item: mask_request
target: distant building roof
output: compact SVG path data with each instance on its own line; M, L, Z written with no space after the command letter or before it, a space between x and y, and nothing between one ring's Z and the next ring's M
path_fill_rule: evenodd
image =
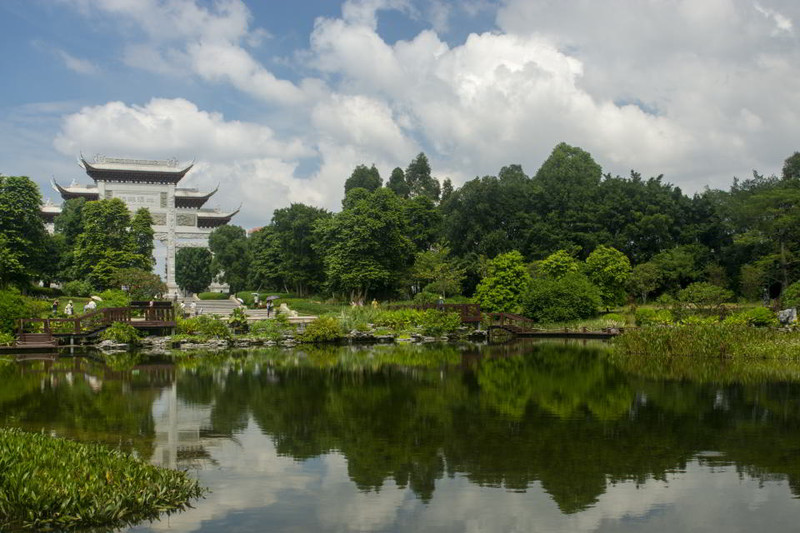
M212 210L208 209L202 209L198 211L198 217L197 226L202 228L217 227L227 224L231 219L234 216L240 211L241 206L234 211L226 213L219 211L219 209Z
M63 199L67 200L75 198L85 198L88 200L99 200L99 193L96 185L84 186L79 186L74 183L67 187L64 187L57 183L54 178L51 181L53 189L60 194Z
M180 208L199 208L203 206L207 200L217 192L218 186L214 190L207 193L201 193L195 188L176 188L175 193L175 207Z
M176 160L150 160L113 158L97 155L92 162L87 161L82 154L79 159L79 163L93 180L108 181L122 181L160 183L178 183L193 166L193 162L188 164L181 164Z

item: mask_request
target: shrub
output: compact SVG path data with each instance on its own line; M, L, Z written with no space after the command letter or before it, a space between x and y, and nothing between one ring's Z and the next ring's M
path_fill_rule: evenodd
M622 327L627 323L626 317L620 314L616 313L608 313L604 315L603 314L602 319L608 327Z
M388 310L379 312L374 318L373 323L377 326L381 326L389 328L396 331L408 330L420 322L420 312L413 309L397 309L395 310Z
M437 303L440 295L430 292L426 291L422 291L414 295L413 300L414 304L430 304Z
M339 322L335 317L329 316L318 318L306 326L305 330L298 338L303 342L329 342L338 340L342 337Z
M639 308L635 314L635 325L642 326L669 325L673 323L672 313L667 309L663 309Z
M0 332L0 346L11 346L15 341L15 337L12 335L8 333Z
M50 287L44 287L36 285L30 285L25 291L28 295L36 297L51 298L61 297L64 293L61 289Z
M200 300L224 300L229 298L228 294L223 293L219 292L202 292L197 295Z
M201 315L192 318L184 319L179 318L177 322L177 329L179 334L182 334L212 338L230 339L231 333L225 322L213 316L207 315Z
M118 343L133 344L138 343L140 336L139 331L134 327L132 325L121 322L115 322L101 334L101 340L110 340Z
M686 325L692 325L696 326L701 325L713 325L719 323L719 320L717 316L709 316L691 315L686 317L681 320L681 324Z
M260 320L251 324L249 332L253 337L263 338L274 341L280 340L284 334L291 332L293 328L288 323L286 319L276 318L277 319Z
M0 290L0 333L6 333L13 334L16 329L16 320L22 318L31 318L38 317L50 310L50 305L48 302L37 300L23 296L16 290Z
M102 292L98 295L103 300L97 304L99 308L126 307L130 305L130 298L125 292L115 289L109 289Z
M227 322L229 327L238 332L247 332L249 327L246 314L243 308L239 307L240 308L234 308L231 314L228 318Z
M800 307L800 280L786 287L781 296L781 303L784 308L796 308Z
M578 273L569 273L558 279L548 278L534 279L523 299L523 306L525 315L539 322L562 322L588 318L596 314L602 302L599 289L589 281L585 275Z
M779 325L776 315L770 309L763 307L756 307L736 313L726 318L723 323L730 325L746 325L756 327L775 327Z
M93 288L90 283L80 280L74 280L64 284L63 289L64 294L68 296L79 297L88 297L93 293Z
M683 302L694 305L699 308L713 308L718 307L723 303L731 300L734 295L731 291L707 282L694 282L678 293L678 299Z
M424 335L437 336L456 331L462 325L459 313L443 312L433 309L429 309L421 313L420 319L420 325Z

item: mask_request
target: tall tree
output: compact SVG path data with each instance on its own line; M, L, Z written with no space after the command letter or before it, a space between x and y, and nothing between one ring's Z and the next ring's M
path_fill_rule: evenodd
M474 298L481 306L484 311L493 312L503 312L518 313L522 312L523 295L530 286L531 278L526 267L522 254L515 250L498 256L489 262L487 275L481 281L476 288Z
M409 189L409 194L411 197L420 196L425 196L434 201L438 201L441 193L439 181L431 176L431 169L427 157L424 153L420 153L409 165L405 172L405 180Z
M403 213L408 226L408 236L419 251L427 250L436 242L440 239L441 231L442 217L440 212L432 200L426 196L417 196L404 201L403 204Z
M398 167L393 170L387 183L387 187L400 197L403 198L408 198L410 190L406 181L404 171Z
M631 273L631 265L629 259L620 251L602 244L592 252L586 259L585 271L590 281L599 288L603 305L607 308L624 303L626 292L626 285Z
M135 252L136 248L130 229L131 220L128 208L122 200L116 198L87 202L82 209L83 230L76 239L74 254L74 264L76 276L91 282L97 289L110 288L115 271L121 268L136 268L149 271L152 266L151 259Z
M139 208L134 214L131 223L131 235L134 247L134 252L144 257L150 262L151 268L156 263L153 256L154 246L154 242L153 219L150 212L147 208Z
M209 247L213 255L212 271L219 273L220 280L229 285L231 293L246 289L250 259L246 233L243 228L233 225L224 225L213 230L209 236Z
M21 286L40 275L42 262L46 256L46 233L40 213L41 196L37 185L27 177L5 176L0 175L0 234L3 238L1 246L6 257L4 263L8 265L8 270L0 274L0 284L5 285L12 283Z
M357 188L363 188L371 192L382 186L382 179L378 170L374 164L369 168L364 165L358 165L353 171L351 175L345 182L344 188L345 194L352 189Z
M212 254L207 248L188 247L178 249L176 256L175 274L176 282L181 289L188 292L197 293L205 291L209 286L213 280L212 261Z
M318 221L329 218L331 214L326 210L298 203L286 208L274 210L271 226L277 239L280 252L278 269L284 285L291 289L299 295L303 296L320 288L324 280L324 265L322 259L315 246L319 236L313 232Z
M407 236L408 232L402 209L401 199L390 190L383 188L371 193L362 190L362 194L350 195L345 209L331 218L321 220L318 224L319 240L315 246L324 259L327 283L331 291L346 294L353 300L364 300L368 295L389 296L395 293L404 274L413 259L414 245Z

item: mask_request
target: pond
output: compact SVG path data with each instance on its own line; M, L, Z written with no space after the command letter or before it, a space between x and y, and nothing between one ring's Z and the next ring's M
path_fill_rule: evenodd
M391 346L278 349L158 358L122 355L105 365L89 358L63 357L57 360L0 364L0 424L116 446L161 465L191 470L211 492L190 509L128 531L519 531L570 532L687 531L797 531L800 512L800 372L749 370L714 361L657 370L617 361L603 344L519 342L500 346Z

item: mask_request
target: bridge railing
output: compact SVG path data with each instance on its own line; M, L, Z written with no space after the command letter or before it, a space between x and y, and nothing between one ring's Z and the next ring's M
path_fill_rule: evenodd
M92 332L116 322L136 323L133 316L142 314L144 323L174 325L175 319L175 311L173 306L137 306L104 308L70 318L27 318L18 320L18 330L20 335L27 332L39 332L51 334L71 334L78 335Z

